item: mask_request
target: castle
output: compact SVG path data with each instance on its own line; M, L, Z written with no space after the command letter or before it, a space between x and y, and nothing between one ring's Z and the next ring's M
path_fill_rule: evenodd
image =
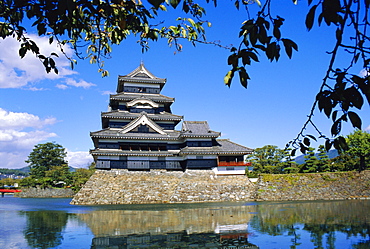
M222 133L211 130L207 121L183 121L183 117L171 113L171 106L174 102L174 98L162 95L161 91L167 79L155 77L141 62L139 67L127 75L118 77L117 93L110 96L109 111L101 113L102 130L90 133L95 148L90 151L95 160L97 169L126 169L130 171L160 169L169 171L202 170L213 170L218 174L244 174L245 168L248 164L244 163L244 156L251 153L252 149L243 146L226 139L218 139ZM182 121L181 131L174 129Z

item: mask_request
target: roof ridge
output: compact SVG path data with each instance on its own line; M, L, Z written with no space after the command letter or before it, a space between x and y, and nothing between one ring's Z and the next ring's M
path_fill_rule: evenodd
M239 146L243 147L247 149L254 150L250 148L245 146L232 141L229 139L223 138L225 139L216 139L217 141L224 140L228 141L233 144Z
M120 132L121 133L126 133L134 129L139 125L143 123L143 124L147 125L157 132L158 133L163 135L167 135L167 133L158 125L152 120L150 119L145 111L144 111L140 113L140 116L133 120L125 126L124 126Z

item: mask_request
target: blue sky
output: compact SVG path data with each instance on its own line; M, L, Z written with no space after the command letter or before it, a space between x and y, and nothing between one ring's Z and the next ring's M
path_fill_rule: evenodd
M36 144L51 141L55 141L67 149L69 165L75 167L85 167L93 160L88 152L93 146L88 132L101 130L100 112L107 111L109 94L115 92L117 84L117 77L131 72L143 61L147 69L158 77L168 78L162 94L176 98L171 110L174 114L183 115L185 120L207 120L212 130L221 132L223 137L248 147L255 148L270 144L283 148L287 142L295 137L305 121L325 73L330 56L325 52L331 50L334 43L334 35L332 27L315 28L308 33L304 26L304 17L299 14L307 12L307 3L301 3L296 6L287 0L285 4L276 6L276 13L286 19L282 33L284 37L294 40L299 45L299 52L293 54L293 59L289 60L286 55L282 56L278 63L270 63L262 55L259 63L255 63L247 69L251 77L247 91L235 79L230 89L224 85L223 78L229 69L226 61L230 51L210 45L199 44L195 47L183 41L183 52L174 54L174 49L168 47L165 40L150 44L151 49L143 54L140 47L136 42L137 38L131 37L119 46L114 47L113 58L105 61L105 67L110 73L110 77L102 78L98 72L96 65L90 65L88 61L79 61L75 69L71 70L68 63L61 55L57 62L60 75L46 74L42 65L30 53L22 61L18 56L19 43L11 39L0 40L0 168L18 168L26 166L25 160ZM212 22L212 28L207 30L208 41L220 40L223 45L239 45L238 35L240 23L246 18L245 12L235 10L231 1L220 1L219 6L215 8L209 4L206 19ZM314 120L326 135L330 136L331 121L317 111ZM364 129L370 130L369 106L366 104L361 112ZM35 37L46 54L57 49L47 45L47 39ZM349 123L344 125L343 136L353 131ZM175 18L176 14L171 13L160 18ZM307 134L315 134L308 128ZM175 128L180 129L181 124Z

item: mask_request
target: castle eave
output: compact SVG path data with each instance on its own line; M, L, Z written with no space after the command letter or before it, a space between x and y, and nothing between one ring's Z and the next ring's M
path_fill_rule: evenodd
M165 157L168 156L172 156L177 155L168 151L133 151L113 150L106 150L96 149L94 150L90 150L90 154L94 156L151 156L156 157L161 156Z

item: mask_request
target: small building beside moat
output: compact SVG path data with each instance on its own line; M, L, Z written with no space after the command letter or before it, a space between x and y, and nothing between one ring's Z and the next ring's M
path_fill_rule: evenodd
M101 113L102 129L90 133L95 148L90 151L96 163L96 168L105 170L118 169L126 169L131 171L161 169L169 171L202 170L209 170L213 169L216 174L244 174L247 163L244 163L244 155L251 154L253 150L226 139L219 139L222 133L211 130L207 121L184 121L183 116L172 114L171 107L175 99L161 94L162 89L166 83L166 79L156 77L141 63L139 67L127 75L119 76L116 94L110 95L109 104L109 111ZM181 131L174 129L182 121Z

